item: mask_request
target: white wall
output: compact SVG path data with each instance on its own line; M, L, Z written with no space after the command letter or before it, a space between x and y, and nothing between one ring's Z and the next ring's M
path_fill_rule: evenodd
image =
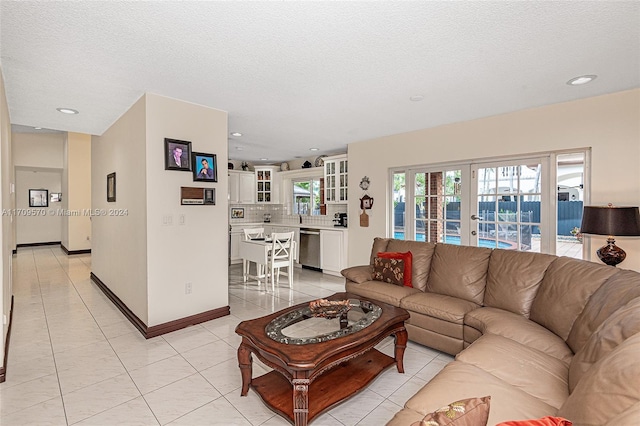
M348 148L349 170L349 214L351 224L349 234L349 265L367 264L373 237L387 235L388 169L392 167L437 163L588 147L592 147L592 175L590 184L592 205L604 205L611 203L622 206L640 206L640 88L618 93L547 106L496 116L401 134L350 144ZM360 189L357 184L364 175L371 177L371 185L368 192L376 201L375 206L370 212L370 227L362 228L358 223ZM616 243L627 252L627 258L620 266L626 269L640 270L640 238L619 238ZM606 243L605 238L592 237L591 261L599 262L594 250Z
M91 204L93 209L127 209L127 216L95 216L91 218L92 250L92 272L116 294L139 319L148 324L147 303L146 170L146 127L145 123L146 99L144 95L102 135L92 137L91 156ZM106 202L106 176L116 171L117 194L115 203Z
M228 306L228 263L227 148L227 112L147 93L147 145L146 149L147 215L149 318L147 325L151 326L222 307ZM164 170L164 138L169 138L191 141L193 151L217 154L218 183L194 182L192 172ZM193 205L180 206L180 186L216 188L216 206ZM173 225L164 227L162 216L171 215ZM186 282L192 283L192 294L185 294ZM185 215L185 225L179 225L179 215Z
M82 212L91 208L91 136L87 134L68 132L64 141L63 197L64 209L73 212ZM62 244L70 251L91 249L91 223L90 216L85 214L64 216L62 220ZM106 187L106 177L103 182Z
M53 192L61 192L62 182L62 170L41 169L37 170L26 170L19 168L16 171L16 209L37 213L38 215L17 214L14 218L16 225L17 244L26 244L52 242L60 242L62 233L62 216L56 213L57 209L61 207L61 203L49 203L49 208L29 206L29 189L48 189L49 195Z

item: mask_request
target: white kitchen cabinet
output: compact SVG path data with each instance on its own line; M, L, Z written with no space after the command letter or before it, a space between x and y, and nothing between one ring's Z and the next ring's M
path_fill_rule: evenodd
M332 275L341 276L340 271L346 267L346 240L347 242L346 231L320 230L321 269L324 273Z
M228 183L228 196L229 204L251 204L255 203L256 184L255 180L255 176L253 172L235 171L229 170L228 173L229 178Z
M348 163L346 154L327 157L324 160L324 184L325 204L345 204L347 201L348 179Z
M279 166L264 166L260 167L255 167L256 197L256 203L278 203L279 199L279 182L277 179L277 175L279 170Z
M239 249L239 245L240 241L244 238L244 233L243 228L233 227L230 236L230 260L232 264L236 263L240 263L242 259L240 258Z

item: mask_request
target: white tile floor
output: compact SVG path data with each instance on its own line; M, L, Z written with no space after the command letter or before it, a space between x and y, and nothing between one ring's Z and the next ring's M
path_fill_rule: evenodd
M237 366L236 351L240 340L233 330L239 321L265 315L288 306L332 294L344 290L344 280L311 271L295 269L294 290L282 287L275 296L261 291L252 283L245 286L241 281L239 264L232 266L229 280L230 316L147 340L136 330L89 279L91 259L89 255L67 256L57 247L21 249L14 258L14 312L6 381L0 385L0 425L165 425L289 425L285 420L268 409L251 389L247 397L240 397L241 377ZM400 374L392 367L384 372L362 392L317 418L313 425L384 425L403 404L412 395L453 358L411 342L405 353L405 374ZM393 353L392 338L387 338L378 348L389 355ZM254 376L269 371L254 358Z

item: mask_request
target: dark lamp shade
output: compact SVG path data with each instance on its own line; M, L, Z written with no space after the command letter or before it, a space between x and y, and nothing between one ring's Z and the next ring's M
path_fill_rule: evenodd
M585 206L584 208L580 232L584 234L591 234L613 236L640 236L640 212L638 207Z

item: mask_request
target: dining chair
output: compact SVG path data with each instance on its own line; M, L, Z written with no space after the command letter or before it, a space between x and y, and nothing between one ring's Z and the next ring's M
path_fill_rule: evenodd
M243 228L244 234L244 240L246 241L260 238L265 239L264 228ZM247 275L250 271L250 265L251 261L243 259L244 282L248 281L247 280ZM256 266L256 277L264 276L265 272L264 269L265 265L260 263L254 262ZM258 280L258 285L260 285L260 280ZM266 282L265 285L266 288Z
M287 268L287 271L282 273L288 276L289 288L293 289L293 268L296 244L294 238L294 232L288 232L284 233L271 233L272 247L267 260L267 267L269 270L269 278L271 281L273 293L277 284L279 287L279 277L281 272L281 268Z

